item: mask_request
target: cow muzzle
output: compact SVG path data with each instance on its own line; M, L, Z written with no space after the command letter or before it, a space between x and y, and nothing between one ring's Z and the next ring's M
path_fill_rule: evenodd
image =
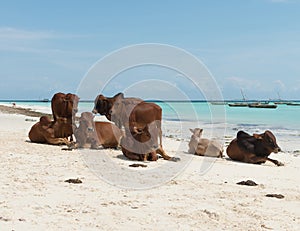
M273 152L276 153L281 152L282 151L280 147L276 147L278 148L275 148Z
M93 114L97 114L98 112L96 108L95 107L92 111Z

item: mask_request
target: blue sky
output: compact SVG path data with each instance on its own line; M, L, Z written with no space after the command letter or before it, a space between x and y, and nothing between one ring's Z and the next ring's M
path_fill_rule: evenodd
M213 75L225 99L241 99L240 88L251 99L261 99L278 98L278 93L284 99L300 99L300 0L236 0L160 1L90 1L69 0L61 1L6 0L1 2L0 13L0 76L1 80L0 91L0 99L34 99L51 98L55 92L76 92L87 71L100 59L111 52L126 46L145 43L159 43L171 45L185 50L201 60ZM149 78L161 78L181 86L183 91L189 92L192 86L173 80L177 74L170 71L149 71L149 68L125 74L123 80L127 78L139 81ZM104 92L112 95L126 88L126 81L119 81L115 89ZM145 90L135 89L135 96L144 97ZM196 93L189 97L196 99L204 97ZM146 97L158 98L147 94Z

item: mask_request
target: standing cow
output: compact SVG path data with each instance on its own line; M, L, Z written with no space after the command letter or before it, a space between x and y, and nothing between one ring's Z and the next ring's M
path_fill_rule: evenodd
M154 122L158 131L158 135L161 147L162 145L162 130L161 125L162 115L162 111L161 107L156 104L152 103L146 102L138 98L125 98L122 93L118 93L113 97L109 98L102 95L98 95L95 100L95 104L94 106L93 113L98 113L107 117L107 119L113 121L120 129L123 125L127 129L134 133L142 130L150 124Z
M54 122L58 121L60 127L61 128L56 131L55 132L55 137L67 138L71 135L71 141L73 140L72 135L75 128L75 115L78 110L78 106L79 98L77 95L69 93L67 94L61 93L56 93L52 98L51 102L51 106Z

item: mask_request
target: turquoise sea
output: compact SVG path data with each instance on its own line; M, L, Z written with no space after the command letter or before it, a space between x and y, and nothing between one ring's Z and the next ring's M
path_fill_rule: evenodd
M276 137L281 148L292 154L300 152L299 140L300 136L300 124L299 120L300 106L278 105L276 109L253 108L243 107L231 107L227 105L214 105L208 102L155 102L163 108L163 119L162 123L164 136L176 138L175 139L188 141L191 135L190 128L200 127L204 129L203 137L210 138L216 138L221 139L227 144L236 134L238 130L243 130L250 134L257 133L261 133L267 130L271 130ZM15 102L17 106L28 108L38 111L51 114L51 102L25 101L9 101L1 102L0 100L0 104L12 105L12 102ZM93 110L93 102L79 102L79 111L77 115L79 116L81 112ZM95 120L103 120L104 116L97 115Z
M168 121L183 121L197 122L205 124L211 124L226 123L229 127L245 128L250 127L248 128L258 127L270 129L300 130L300 122L299 120L300 106L291 106L280 103L276 109L253 108L243 107L230 107L227 105L214 105L208 102L170 102L155 102L163 108L163 120ZM51 106L50 102L28 101L17 101L16 103L18 106L29 107L39 111L50 112L51 114ZM85 111L91 111L93 108L93 102L79 102L79 113ZM11 105L11 103L16 101L8 101L2 102L0 100L0 103Z

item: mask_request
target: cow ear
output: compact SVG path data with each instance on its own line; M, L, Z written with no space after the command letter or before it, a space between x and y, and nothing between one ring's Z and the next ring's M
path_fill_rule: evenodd
M116 100L120 100L124 99L124 94L123 93L119 93L117 94L113 97L116 102Z
M195 135L200 138L202 135L202 133L203 129L197 128L197 133ZM195 131L196 133L196 128Z
M116 94L116 96L115 94L113 98L119 98L119 97L123 99L124 98L124 94L120 92Z
M253 137L258 140L262 140L264 138L259 134L253 134Z

